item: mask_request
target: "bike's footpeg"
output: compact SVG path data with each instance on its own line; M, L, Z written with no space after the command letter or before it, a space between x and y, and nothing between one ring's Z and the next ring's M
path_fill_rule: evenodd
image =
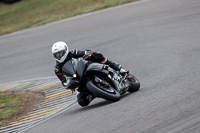
M126 69L121 68L120 71L121 74L128 73L130 72L125 70Z

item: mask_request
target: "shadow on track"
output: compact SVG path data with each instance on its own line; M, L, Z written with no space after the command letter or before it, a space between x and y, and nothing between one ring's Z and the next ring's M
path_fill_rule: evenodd
M78 111L73 111L76 113L86 111L93 109L99 108L103 106L110 105L108 104L112 104L115 102L108 101L104 100L106 101L101 101L97 103L89 105L85 107L83 107L77 110Z
M76 110L73 110L73 113L77 113L87 111L93 109L99 108L105 106L116 103L117 102L115 102L104 100L105 101L101 101L96 103L92 103L89 105L85 107L80 108ZM136 92L132 93L127 93L121 96L121 100L130 95L132 95L136 93ZM91 102L93 102L98 99L93 99L95 100ZM116 101L119 102L121 101Z
M97 108L111 104L113 104L117 102L120 102L120 100L115 102L104 100L106 101L102 101L95 104L88 105L87 107L83 107L80 111L86 111L92 109ZM120 99L122 99L132 94L135 94L133 93L125 93L127 94L122 95ZM94 100L95 100L95 99L94 98Z

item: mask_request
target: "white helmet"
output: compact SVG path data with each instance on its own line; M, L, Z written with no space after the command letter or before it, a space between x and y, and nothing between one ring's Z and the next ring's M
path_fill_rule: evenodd
M69 50L67 44L64 42L61 41L54 43L52 47L52 53L54 56L54 57L56 60L57 61L60 63L64 62L64 61L66 58L69 52Z

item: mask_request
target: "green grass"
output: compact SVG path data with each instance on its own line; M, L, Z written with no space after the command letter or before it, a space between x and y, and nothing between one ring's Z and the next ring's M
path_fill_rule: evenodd
M9 33L27 28L33 27L48 23L54 21L81 14L98 10L118 5L130 2L137 1L135 0L21 0L21 2L18 2L14 4L8 5L1 3L0 4L0 35Z
M5 93L0 93L0 125L2 125L8 122L13 119L13 115L15 115L18 111L19 113L20 109L24 107L26 102L27 102L28 98L27 96L21 94Z

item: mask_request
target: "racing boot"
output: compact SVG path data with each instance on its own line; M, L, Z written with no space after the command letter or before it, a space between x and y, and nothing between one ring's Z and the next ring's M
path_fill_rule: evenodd
M121 65L114 62L108 59L107 60L105 64L109 65L111 68L117 71L121 71L119 70L123 67Z
M124 76L125 75L130 72L128 71L124 69L123 69L121 65L114 62L108 59L107 60L106 64L108 65L115 70L120 72L120 74Z

